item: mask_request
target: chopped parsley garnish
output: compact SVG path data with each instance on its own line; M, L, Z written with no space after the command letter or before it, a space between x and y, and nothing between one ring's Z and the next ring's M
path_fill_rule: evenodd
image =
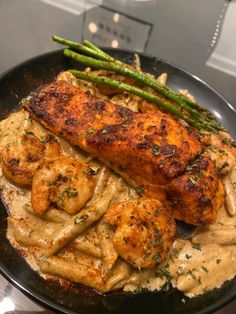
M219 153L225 154L223 153L226 153L225 150L221 149L220 148Z
M160 255L159 253L156 254L152 256L153 261L158 262L159 261L161 256Z
M221 171L225 168L229 166L229 163L228 162L224 162L221 167L220 170Z
M154 145L152 151L154 156L156 156L160 155L160 149L159 145Z
M144 192L144 188L141 186L137 186L135 189L136 193L140 195L142 195Z
M61 196L64 197L62 196L67 195L69 197L76 197L78 194L77 190L73 188L74 189L66 188L62 191Z
M140 286L136 288L133 292L135 294L137 294L142 292L142 287Z
M182 275L184 272L184 268L181 266L179 266L177 272L178 275Z
M161 271L157 271L154 273L155 277L162 279L164 279L162 278L166 275Z
M202 268L206 273L210 272L208 270L208 268L204 267L203 265Z
M196 282L197 280L197 279L193 272L195 270L193 269L194 270L189 270L186 274L191 276Z
M189 179L194 186L196 183L196 181L191 177L189 177Z
M200 243L195 243L191 246L195 249L201 251L201 247Z
M30 239L34 231L33 228L29 233L29 237Z
M209 147L208 145L208 149L213 152L217 152L215 148L214 147L210 145Z
M222 260L221 259L217 259L216 262L218 265Z
M166 292L168 292L170 288L170 283L168 282L163 285L163 290Z
M47 142L46 138L43 136L41 138L40 136L40 141L42 144L46 144Z
M158 241L159 240L155 239L151 241L151 246L155 247L156 245L157 247L158 242Z
M162 280L166 280L170 281L171 277L171 276L168 270L166 268L162 270L159 270L154 273L155 277L160 278ZM169 284L168 282L167 284Z
M187 254L185 254L186 259L191 259L193 257L191 255Z
M85 132L87 133L85 134L89 135L93 134L95 130L94 128L91 128Z
M76 218L74 221L75 224L79 224L84 222L90 217L87 215L83 215L81 216Z

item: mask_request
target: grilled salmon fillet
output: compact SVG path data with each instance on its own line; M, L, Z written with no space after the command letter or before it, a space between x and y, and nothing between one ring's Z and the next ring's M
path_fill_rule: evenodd
M191 128L169 115L162 112L154 113L137 113L123 107L114 104L107 100L102 100L91 94L80 91L75 87L64 81L58 81L42 87L35 91L29 101L24 104L25 109L37 120L47 128L88 152L99 159L122 176L132 185L138 187L140 191L144 190L147 195L165 202L166 194L173 179L178 178L186 172L186 168L194 162L203 151L203 147L197 135ZM213 179L218 187L218 178L212 173ZM214 215L205 221L212 222ZM217 189L213 189L213 199ZM181 197L185 197L185 193L180 193ZM201 206L201 216L204 212ZM194 220L194 224L201 224ZM212 185L212 182L204 182ZM209 210L209 204L205 206Z
M222 205L223 195L223 188L221 183L217 178L217 173L215 163L210 159L206 157L200 157L187 167L185 173L178 177L173 179L169 185L166 194L167 201L172 209L172 214L178 219L194 225L203 225L212 223L216 220L217 209Z

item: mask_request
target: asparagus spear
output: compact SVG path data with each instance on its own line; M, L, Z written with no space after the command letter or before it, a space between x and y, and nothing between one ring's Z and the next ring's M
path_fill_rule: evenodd
M98 53L93 47L93 49L81 44L68 40L65 39L58 36L53 35L52 38L54 41L64 45L66 45L73 49L77 51L81 51L88 55L92 56L98 59L107 61L111 61L114 59L112 58L107 58L104 52L104 55L100 53L100 49Z
M53 36L53 40L65 45L67 45L73 49L79 51L81 51L97 59L87 57L77 54L77 58L73 52L67 49L65 51L65 55L74 59L88 66L95 67L101 69L105 69L119 73L125 75L132 77L136 80L152 88L157 91L168 99L171 99L192 116L200 121L203 120L205 124L208 123L209 125L209 129L213 129L216 131L220 130L224 130L220 123L205 109L184 96L174 91L163 85L157 81L153 78L146 74L136 70L131 67L112 57L97 47L89 41L84 41L83 45L77 43L72 41L67 40L57 36Z
M82 43L86 46L94 50L98 53L99 56L103 56L104 60L107 59L105 60L109 61L121 64L122 63L121 61L114 58L100 49L96 46L90 42L86 40Z
M167 111L177 116L196 128L201 130L202 129L206 130L213 131L212 127L206 124L202 124L201 122L195 120L184 114L177 108L171 104L161 99L156 96L145 91L139 88L116 80L110 79L106 77L96 75L81 71L75 70L70 70L71 73L78 78L98 84L105 84L113 88L116 88L127 91L149 101L153 102L161 107Z
M140 72L136 71L129 67L120 65L116 63L99 60L96 60L90 57L85 56L77 53L69 49L65 49L64 51L64 55L72 59L85 65L93 67L99 69L103 69L111 71L113 71L120 74L129 76L146 85L150 87L154 88L155 86L152 79L148 78L145 76ZM188 112L194 117L199 118L201 117L201 114L194 109L188 106L184 103L181 103L181 107Z
M156 90L163 95L170 99L175 101L177 104L181 105L186 102L192 106L195 104L183 96L171 90L154 79L150 77L139 71L133 70L135 69L130 69L134 74L127 73L125 74L131 76L136 74L135 79ZM100 49L89 41L84 41L83 45L77 43L72 41L70 41L54 35L53 40L59 43L66 45L71 48L80 51L82 51L101 60L108 61L127 67L127 65L120 61L112 57ZM195 110L193 110L192 114L198 115L198 112ZM139 78L142 77L142 79Z

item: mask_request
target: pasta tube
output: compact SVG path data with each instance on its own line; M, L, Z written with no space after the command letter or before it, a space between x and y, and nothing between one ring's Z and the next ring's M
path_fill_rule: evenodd
M78 235L82 233L90 226L104 215L111 201L116 195L116 186L113 181L115 180L111 177L107 186L100 200L97 201L88 207L82 210L70 220L64 224L62 228L54 233L52 235L49 247L45 251L45 256L52 256L70 242L75 239Z
M234 187L229 177L227 176L223 178L223 182L226 196L225 200L226 206L228 213L232 216L236 215L236 195L234 189Z
M101 249L103 262L103 275L106 276L107 274L112 268L118 257L118 255L113 245L112 240L113 233L109 226L102 220L98 225L97 227L99 240L100 240Z
M79 263L66 260L60 257L54 256L47 258L41 258L36 261L42 272L57 276L62 277L71 281L83 284L91 287L96 289L101 292L106 292L112 290L113 287L118 286L119 282L124 282L124 279L128 278L129 274L129 268L123 261L119 261L111 276L106 280L103 279L99 270L79 264Z

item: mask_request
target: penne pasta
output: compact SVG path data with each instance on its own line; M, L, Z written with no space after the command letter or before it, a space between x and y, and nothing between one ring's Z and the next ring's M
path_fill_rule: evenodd
M117 260L117 262L111 274L107 280L106 286L106 290L108 291L118 289L123 284L127 281L130 275L130 267L128 264L121 260Z
M82 265L75 262L69 261L61 257L55 256L46 258L44 257L37 260L37 264L42 272L47 274L54 275L82 284L87 285L100 291L105 293L106 289L105 283L100 275L99 271L93 268Z
M116 193L114 179L111 177L103 194L102 197L99 201L95 201L89 206L80 211L80 213L76 215L63 225L61 229L52 234L50 241L49 239L50 245L46 249L44 255L48 257L53 255L61 249L67 244L71 241L75 239L78 235L82 233L90 226L104 215L112 199L115 197Z
M158 78L157 80L159 80L157 81L164 85L166 85L167 81L167 77L168 77L167 73L162 73Z
M104 276L106 276L110 270L111 270L115 263L118 257L118 255L116 251L112 242L113 233L110 227L102 220L98 223L97 228L98 236L100 241L102 257L103 265L102 269L103 271Z
M71 218L71 215L70 215L64 211L53 207L51 207L44 215L42 218L45 220L52 222L58 223L62 223L66 221L70 218Z
M85 233L78 236L73 243L73 247L82 252L89 255L96 257L100 257L102 256L100 244L98 238L97 232L95 228L89 228Z
M229 214L233 216L236 215L236 196L235 192L234 187L229 177L227 176L225 177L224 177L222 181L223 181L225 191L226 195L225 200L225 204Z
M32 174L33 179L45 163L45 173L37 187L48 186L50 191L45 197L39 197L37 202L51 202L43 215L38 215L33 211L30 185L25 188L11 184L0 167L1 196L9 210L7 236L14 247L22 251L27 262L44 278L58 280L65 279L85 285L104 293L119 289L126 291L138 291L142 288L152 290L160 290L164 284L171 284L189 296L195 296L221 285L224 281L229 280L236 274L236 267L234 262L236 258L236 162L234 145L228 145L233 139L225 132L213 133L201 131L193 137L186 152L190 154L192 146L199 135L199 153L192 155L178 175L171 172L178 166L177 158L168 168L166 164L176 156L181 160L186 157L183 152L191 132L181 124L178 135L170 128L173 122L169 114L162 113L153 103L127 92L104 95L96 85L76 79L70 72L63 72L58 76L58 80L70 82L80 90L85 100L89 98L89 92L95 96L101 96L101 100L93 102L97 112L86 110L84 123L76 113L76 120L68 110L64 136L70 127L74 131L74 124L88 123L88 127L81 129L85 134L88 151L94 147L90 154L75 146L59 136L52 140L50 132L23 110L19 111L0 123L0 153L6 144L13 142L19 134L33 133L42 144L55 141L59 146L59 157L81 161L85 164L74 177L69 169L62 175L55 175L55 180L48 180L49 161L54 161L54 157L43 158ZM194 235L189 240L174 237L169 250L166 235L170 220L153 227L165 211L165 207L147 205L148 201L155 203L157 199L162 197L163 190L168 198L172 191L169 184L179 180L185 173L189 180L180 185L184 188L180 195L178 188L172 206L181 205L186 193L189 202L186 208L191 216L192 207L198 202L204 209L212 199L211 194L201 194L208 188L203 181L209 179L209 192L216 178L223 182L225 206L218 207L215 202L211 204L217 208L216 221L204 226L196 227ZM78 181L81 177L93 180L95 187L81 207L75 207L74 215L65 212L65 202L69 209L77 196L82 199L84 185L80 188L72 188L72 179ZM143 112L151 117L159 112L163 117L160 122L160 128L156 131L157 123L151 126L147 120L138 120L131 130L127 127L137 117ZM129 143L126 150L138 148L133 160L124 149L124 157L109 148L113 146L119 148L130 136L133 131L135 135ZM35 155L28 147L22 146L23 151L29 151L28 159L10 159L10 168L23 161L26 166L35 159ZM160 173L166 168L169 183L165 184L166 177L158 186ZM168 74L163 72L156 80L166 86ZM103 162L111 153L115 159L106 164L118 173L111 172ZM62 90L55 90L66 99L71 88L67 86ZM146 151L150 151L151 164L149 169L145 162ZM205 171L213 161L216 172ZM180 93L194 101L187 89ZM135 65L140 71L140 60L137 54ZM144 91L153 93L152 87L142 86ZM140 160L140 170L130 166ZM146 172L153 176L153 185L149 181L149 176L142 176ZM50 97L54 97L60 107L60 99L51 92ZM116 122L122 126L120 132L116 131ZM114 104L124 107L113 111ZM184 146L179 146L175 139L180 139ZM95 75L103 72L87 70ZM102 160L103 146L107 154ZM119 159L125 161L125 167L119 163ZM223 191L219 198L219 204L223 199ZM126 171L131 167L132 171L127 176ZM163 251L167 255L160 261ZM138 186L136 180L143 177ZM65 101L62 111L68 105ZM142 264L135 264L139 258ZM61 162L57 169L63 168ZM109 101L115 103L108 106ZM159 137L167 142L159 141ZM116 163L121 166L113 167ZM202 219L203 224L208 223ZM36 93L30 101L36 97Z
M74 242L73 247L82 252L86 254L91 255L91 256L100 258L102 255L100 247L98 247L92 242L87 240L85 236L83 235L80 236L82 237L78 237Z
M67 248L61 251L56 255L61 258L62 258L67 261L79 263L77 264L80 265L85 266L90 268L99 270L100 273L101 265L102 263L100 258L94 257L85 253L76 250L75 251L73 246L68 246Z
M66 279L79 283L87 285L96 289L102 292L107 292L118 286L119 282L124 282L124 280L128 278L130 272L129 268L123 261L118 261L116 267L110 277L106 280L103 279L100 272L96 269L79 264L76 262L69 261L57 256L53 256L46 258L45 257L37 259L37 263L41 271L48 274L53 275L59 276Z
M51 235L52 231L51 233L46 230L40 230L37 228L32 228L32 226L26 221L22 219L19 219L8 217L8 224L10 228L11 226L11 231L17 243L24 245L25 247L34 246L41 248L45 247L48 243L47 238Z

